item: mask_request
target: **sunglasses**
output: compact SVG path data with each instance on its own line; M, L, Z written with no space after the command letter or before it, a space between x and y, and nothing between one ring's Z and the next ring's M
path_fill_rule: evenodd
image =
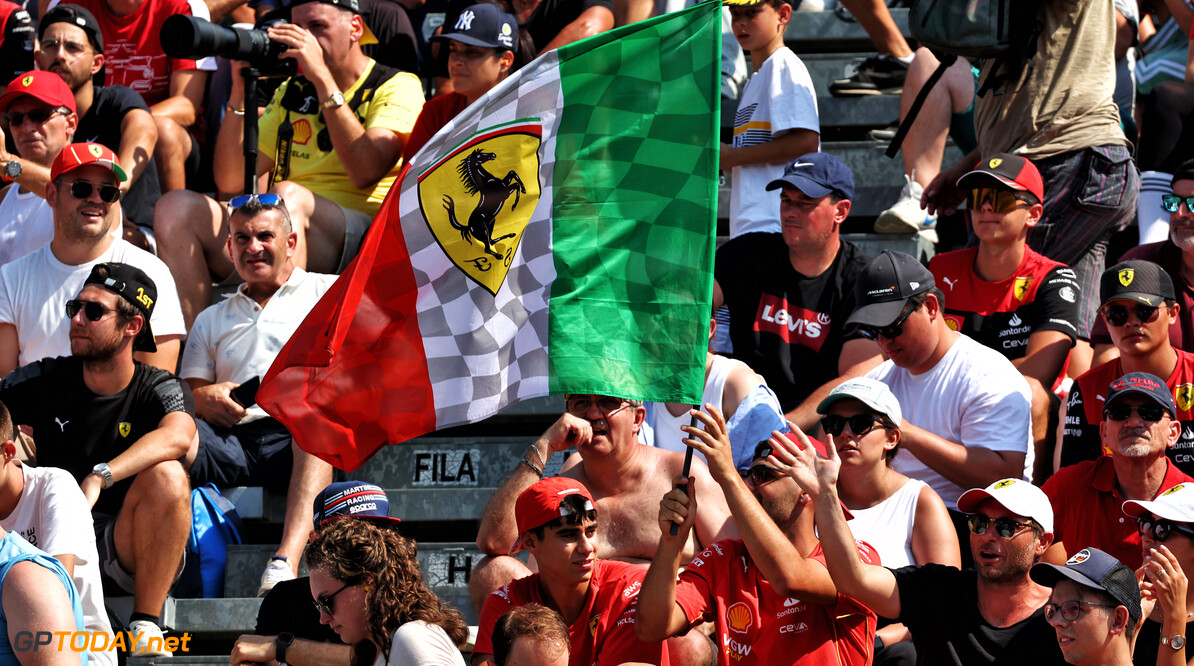
M106 314L118 312L117 310L105 307L97 302L76 299L65 302L65 310L68 317L72 319L82 310L86 318L92 322L99 322Z
M1104 408L1104 418L1114 421L1126 421L1134 410L1142 420L1151 423L1159 422L1166 415L1166 411L1160 405L1143 405L1135 406L1120 404L1115 404Z
M59 114L68 115L69 111L67 108L59 106L54 108L48 108L36 109L26 112L8 112L3 115L4 120L9 126L16 127L22 126L27 118L36 125L40 125L45 123L54 116Z
M860 437L868 433L880 425L885 424L879 416L867 413L860 413L849 417L838 415L828 415L822 418L820 422L824 431L833 436L840 436L843 432L847 425L853 434Z
M279 206L283 205L283 200L281 196L276 194L252 194L250 195L242 195L234 197L229 201L229 205L235 209L240 208L252 202L256 202L264 206Z
M1173 213L1178 211L1181 203L1185 202L1188 211L1194 212L1194 196L1188 197L1183 197L1171 194L1169 195L1162 195L1162 207L1168 212Z
M744 476L744 478L750 481L756 487L764 485L783 477L784 473L779 470L763 464L751 466Z
M866 325L858 325L856 328L857 333L866 339L874 341L881 335L888 339L894 339L899 337L902 333L902 326L907 320L916 308L910 308L906 306L905 309L897 319L889 325L882 327L878 327Z
M1081 606L1108 608L1114 608L1117 606L1092 602L1074 600L1070 600L1060 604L1048 603L1044 606L1044 613L1047 621L1053 621L1059 612L1063 620L1067 622L1072 622L1077 620L1081 613Z
M348 588L356 583L347 583L335 592L325 597L313 599L313 603L317 610L330 616L334 616L334 601L335 597Z
M1147 537L1151 531L1153 541L1162 542L1167 540L1172 533L1176 532L1194 540L1194 529L1163 519L1157 519L1151 516L1140 516L1138 520L1138 533L1141 538Z
M1002 517L993 519L983 514L971 514L968 518L968 526L971 532L976 535L984 535L989 525L993 525L998 536L1003 539L1009 539L1015 536L1021 528L1029 528L1033 527L1033 522L1020 522L1008 517Z
M1018 208L1023 204L1029 203L1022 195L1012 191L993 188L977 188L969 191L967 201L968 208L973 211L980 211L984 205L990 205L994 212L1003 213L1010 212Z
M588 396L573 396L566 399L566 411L576 417L586 418L594 402L602 414L607 418L628 404L624 399L615 397L605 396L596 397Z
M1127 324L1130 311L1128 307L1123 305L1108 305L1102 309L1103 317L1109 325L1118 327ZM1136 304L1134 307L1134 312L1138 321L1144 324L1152 323L1157 319L1159 312L1159 306L1148 306L1141 304Z
M106 204L110 204L120 199L121 194L118 186L108 185L100 185L96 186L89 182L81 180L76 180L70 183L70 191L73 197L80 200L88 199L94 191L98 189L99 199Z

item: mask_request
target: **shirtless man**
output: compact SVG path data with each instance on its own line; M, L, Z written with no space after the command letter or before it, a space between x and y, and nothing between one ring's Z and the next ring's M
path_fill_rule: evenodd
M597 554L600 559L615 559L648 565L661 535L657 518L659 497L671 490L671 480L682 471L684 454L641 445L636 438L646 416L642 402L607 396L577 394L566 396L566 412L531 446L490 502L480 524L477 546L488 555L475 568L470 579L470 594L478 614L489 593L510 581L532 573L520 560L507 555L518 536L513 504L521 492L540 479L549 457L574 447L579 451L564 462L559 475L577 479L591 491L602 519L598 527ZM718 540L739 536L720 488L712 479L705 465L694 459L691 474L702 498L695 526L695 538L685 545L681 562L685 564L703 547Z

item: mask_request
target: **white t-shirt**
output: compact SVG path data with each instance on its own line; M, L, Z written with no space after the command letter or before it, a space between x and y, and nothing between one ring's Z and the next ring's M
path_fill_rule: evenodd
M796 129L807 129L819 133L819 122L816 95L811 78L803 62L785 45L775 51L746 83L735 116L733 146L742 147L762 144ZM732 169L732 185L730 211L730 237L752 232L780 232L780 190L766 191L767 184L783 175L785 163L738 166Z
M25 486L18 504L11 514L0 522L5 529L19 534L32 544L51 555L74 555L76 559L72 577L80 597L86 630L92 632L113 632L105 609L99 566L99 560L91 514L85 497L73 477L63 469L48 467L35 468L22 465ZM89 663L116 666L115 651L89 653Z
M1013 451L1027 454L1022 479L1029 480L1033 462L1033 447L1031 443L1031 394L1026 380L1004 355L958 333L958 338L938 363L927 372L915 375L887 360L869 372L868 376L886 383L899 401L905 421L934 433L950 442L997 451ZM947 507L955 508L958 497L966 490L928 467L909 451L903 450L893 459L893 469L907 476L924 481L943 498Z
M185 335L186 331L175 283L169 270L160 259L120 239L114 239L108 250L94 261L75 266L64 264L54 256L48 244L18 260L0 267L0 323L14 324L20 343L19 365L24 365L44 358L71 355L69 340L69 322L65 313L65 301L76 298L94 264L106 262L126 263L138 267L154 281L158 297L150 320L154 336Z
M866 509L851 509L852 519L849 524L851 532L857 539L867 542L878 552L883 566L892 569L918 564L915 560L911 546L919 495L925 483L915 479L910 479L891 496L874 506Z
M245 294L246 285L242 285L229 298L204 310L196 317L183 354L179 376L184 379L195 378L215 383L228 382L239 384L266 373L281 349L310 311L336 279L336 275L316 274L295 268L286 283L262 306ZM268 415L259 407L253 406L241 423L245 423Z
M45 199L30 191L21 192L21 187L15 184L10 186L0 206L0 266L9 263L32 252L52 240L54 232L53 219L53 212Z
M442 627L415 620L404 624L394 632L389 659L385 660L382 654L375 659L374 666L466 666L460 651L452 642Z

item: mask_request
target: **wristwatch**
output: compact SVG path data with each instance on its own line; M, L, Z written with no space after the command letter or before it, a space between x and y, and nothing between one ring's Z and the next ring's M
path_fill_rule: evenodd
M1171 637L1167 637L1163 635L1160 638L1160 644L1163 646L1169 646L1175 651L1180 650L1185 647L1186 642L1184 636L1176 634Z
M107 463L100 463L94 466L91 473L100 476L103 480L103 489L108 489L115 483L109 466Z
M276 637L275 642L275 660L281 663L285 663L285 658L287 649L293 642L295 638L293 634L288 632L283 632Z
M5 163L4 171L5 179L11 181L16 180L22 173L22 166L17 160L13 159Z
M324 110L337 108L345 103L345 98L342 92L337 90L331 94L331 95L326 101L322 103L321 108Z

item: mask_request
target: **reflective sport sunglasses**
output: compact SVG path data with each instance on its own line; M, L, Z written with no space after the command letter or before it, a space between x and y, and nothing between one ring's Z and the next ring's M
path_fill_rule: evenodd
M979 188L968 191L967 204L968 208L973 211L981 211L983 205L991 205L993 212L1004 213L1012 211L1024 204L1029 204L1022 194L1012 191L994 188Z
M70 300L65 303L65 311L69 318L73 318L82 310L86 318L92 322L99 322L106 314L118 312L116 309L108 308L97 302L77 299Z
M1167 211L1171 213L1177 212L1182 202L1185 203L1188 211L1194 212L1194 196L1186 197L1182 197L1177 195L1170 194L1166 195L1162 195L1162 207Z
M841 435L847 425L853 434L860 437L868 433L876 427L884 424L882 418L868 413L860 413L849 417L831 414L822 418L820 422L825 432L836 437Z
M594 402L594 396L584 395L576 395L566 398L566 411L574 416L585 418ZM595 402L599 410L606 418L628 404L625 399L607 396L596 396Z
M88 199L94 190L98 189L99 198L103 203L110 204L116 202L120 197L120 191L117 186L109 185L100 185L96 186L89 182L81 180L76 180L71 182L70 187L70 191L73 197L80 200Z
M1152 423L1159 422L1166 415L1166 411L1160 405L1150 404L1135 406L1120 404L1115 404L1105 408L1103 414L1105 419L1115 421L1126 421L1134 410L1142 421Z
M1130 312L1134 311L1137 320L1144 324L1151 323L1157 320L1159 310L1159 306L1148 306L1141 304L1135 304L1133 311L1123 305L1108 305L1101 310L1104 318L1109 325L1118 327L1123 326L1127 323Z
M758 464L749 468L744 477L757 487L774 481L785 476L783 472L767 465L762 464Z
M23 125L26 119L30 120L36 125L41 125L45 123L54 116L60 114L67 115L71 112L66 107L58 106L60 107L36 109L25 112L8 112L3 115L4 120L9 126L16 127Z
M279 194L260 194L242 195L234 197L229 201L229 205L234 209L243 207L251 202L255 201L264 206L278 206L283 205L283 199Z
M989 525L993 525L998 536L1003 539L1009 539L1015 536L1021 528L1031 528L1034 524L1030 522L1020 522L1008 517L1002 517L994 519L982 514L971 514L968 518L968 526L971 532L976 535L984 535Z
M1116 608L1114 605L1076 600L1070 600L1060 604L1048 603L1044 606L1044 613L1047 621L1053 621L1059 611L1063 621L1070 622L1076 621L1080 615L1082 606L1107 608Z
M895 321L888 325L883 327L878 327L867 325L858 325L856 328L857 333L866 339L874 341L881 335L888 339L894 339L899 337L902 333L902 326L916 309L905 306L905 309Z
M1151 531L1153 541L1164 542L1175 532L1183 535L1194 540L1194 529L1168 520L1158 519L1152 516L1143 515L1138 518L1138 533L1141 538L1147 537Z
M334 616L334 601L335 597L348 588L356 583L347 583L335 592L325 597L313 599L313 603L317 610L330 616Z

